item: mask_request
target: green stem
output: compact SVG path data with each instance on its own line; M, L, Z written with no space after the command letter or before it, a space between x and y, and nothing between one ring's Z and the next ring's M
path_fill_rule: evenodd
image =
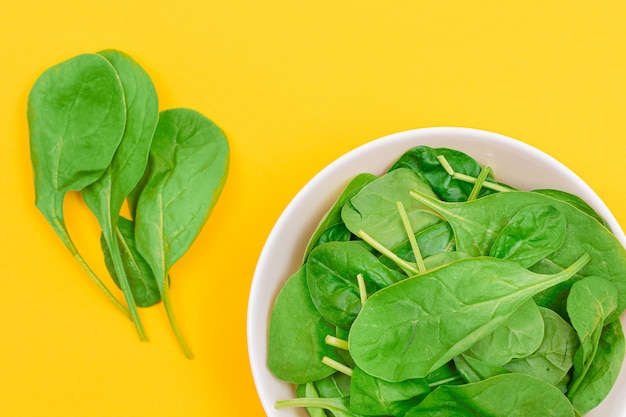
M357 280L359 291L361 303L361 305L364 305L367 300L367 291L363 275L361 273L357 274Z
M148 341L147 337L139 316L133 293L130 287L121 255L119 245L116 234L111 230L109 230L106 236L107 242L109 246L111 256L116 274L127 304L131 319L136 329L141 341Z
M467 201L473 201L477 198L482 188L483 187L488 176L491 171L490 167L484 166L486 167L482 167L470 194Z
M421 252L417 243L414 232L407 214L403 204L401 201L397 201L397 207L399 212L407 235L416 261L417 268L419 272L424 272L426 269Z
M53 228L73 257L96 285L122 314L126 317L130 318L129 312L126 306L119 301L111 292L108 288L100 279L91 268L79 252L72 240L62 219L55 217L50 219Z
M436 157L446 172L450 175L455 179L474 184L477 182L477 178L464 174L457 172L456 173L447 160L444 155L440 155ZM485 181L483 185L484 188L487 188L495 191L504 192L512 191L512 189L508 187L498 184L494 182Z
M428 382L428 386L431 388L435 388L442 385L449 384L449 383L457 381L462 380L462 377L460 375L456 375L441 380L429 383Z
M322 363L323 363L332 368L348 376L352 376L353 370L349 367L333 359L326 356L325 355L322 359Z
M319 408L342 413L348 413L349 411L347 404L343 401L349 401L347 397L328 398L310 397L306 397L302 398L296 398L278 401L274 404L276 409L291 408Z
M161 295L164 307L172 330L179 344L185 355L189 359L193 359L194 356L186 342L176 319L172 306L170 297L169 286L169 275L167 275L164 281L163 287L161 290Z
M335 336L329 335L328 334L325 338L325 343L331 346L336 347L340 349L348 351L349 349L348 341L339 338Z
M419 273L419 271L416 266L406 261L398 256L390 250L378 242L361 229L357 234L357 235L372 247L398 265L408 275L415 275Z

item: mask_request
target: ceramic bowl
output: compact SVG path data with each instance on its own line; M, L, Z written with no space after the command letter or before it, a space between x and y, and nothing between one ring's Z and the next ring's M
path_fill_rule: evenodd
M503 135L475 129L447 127L437 127L411 130L390 135L374 140L347 153L330 164L309 181L287 206L272 229L262 250L254 275L249 296L247 323L248 348L252 373L259 397L268 417L292 417L307 416L306 411L299 409L288 409L276 410L273 405L277 400L295 397L294 387L275 378L267 368L267 330L272 306L280 289L289 276L299 267L307 242L322 217L334 202L350 179L363 171L379 175L384 173L394 161L410 148L421 145L452 148L467 153L481 164L492 167L497 180L527 190L542 188L560 189L578 195L594 208L607 222L619 241L626 246L626 238L615 217L595 192L577 175L556 159L525 143ZM586 416L609 416L626 415L626 396L617 394L626 390L626 371L623 369L610 395L595 409ZM622 317L622 322L626 324L626 317Z

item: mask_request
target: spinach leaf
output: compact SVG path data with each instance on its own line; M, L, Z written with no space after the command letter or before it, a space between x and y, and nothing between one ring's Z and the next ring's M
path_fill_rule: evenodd
M156 91L147 73L130 56L118 51L108 50L98 53L109 61L115 70L122 84L126 105L126 123L123 136L111 162L99 179L83 190L83 198L97 219L102 229L102 234L106 242L117 280L123 292L133 321L141 339L147 339L136 308L136 304L125 269L116 234L120 210L125 200L143 175L146 167L148 155L158 117L158 103Z
M342 192L337 200L324 216L318 225L315 231L309 240L307 248L305 251L305 260L314 247L324 242L333 241L349 240L350 232L345 226L341 218L341 211L344 204L366 185L377 178L374 174L362 173L353 178ZM346 231L348 237L346 239Z
M268 367L275 376L289 383L302 384L327 377L336 371L322 363L322 357L327 356L335 356L335 348L325 343L326 335L334 333L334 327L323 319L313 304L309 294L304 268L300 268L295 274L291 276L282 288L278 295L271 315L268 334Z
M583 414L595 407L606 397L614 385L623 364L625 353L625 343L623 329L620 320L615 320L605 326L600 337L595 357L576 391L568 396L576 409Z
M116 233L121 255L129 285L136 303L140 307L148 307L157 303L160 301L160 293L153 273L150 267L136 249L134 231L134 223L124 217L120 217L117 226ZM112 278L118 286L120 286L113 262L110 250L103 235L101 238L101 244L104 256L105 264Z
M486 363L497 366L503 366L514 358L526 357L536 351L542 343L544 331L544 321L541 313L534 300L529 300L520 306L505 323L498 327L494 331L471 346L466 353Z
M574 417L574 411L568 400L559 390L539 379L527 375L510 373L500 375L475 383L457 386L441 386L428 395L420 404L407 412L404 417L472 417L479 416L502 417Z
M360 293L357 279L357 275L362 274L368 294L373 294L381 288L388 286L403 279L404 275L397 271L387 268L378 260L376 256L360 245L352 242L329 242L314 248L310 253L306 266L307 280L313 302L322 316L331 323L339 327L348 328L356 317L361 307Z
M503 367L495 365L473 357L468 354L464 353L454 358L454 363L459 374L461 374L463 379L468 383L478 382L500 374L509 373L510 371Z
M30 146L35 188L35 203L68 249L94 282L117 307L127 315L127 309L118 301L87 264L74 245L66 227L63 214L63 204L66 193L81 190L98 180L108 167L125 131L126 111L123 87L114 68L108 60L98 54L83 54L65 61L45 71L34 84L28 98L28 121L30 137Z
M349 337L350 352L356 364L369 374L390 381L400 381L406 379L423 377L461 353L502 324L523 304L540 291L569 279L589 261L589 255L584 255L568 268L554 275L541 275L535 274L511 262L488 257L471 258L458 261L382 289L370 297L352 325Z
M593 218L585 214L570 204L539 193L512 191L493 194L472 202L460 203L445 203L418 192L412 192L411 195L444 217L451 225L455 235L457 250L476 256L488 253L499 233L516 212L527 206L537 204L546 204L554 206L565 216L567 223L566 234L562 245L558 250L530 267L535 273L550 274L561 270L573 262L583 253L588 253L591 257L590 261L575 279L553 287L534 298L538 305L550 308L566 316L565 305L567 294L573 282L583 276L596 275L609 279L619 290L618 307L609 320L619 317L626 307L626 251L616 237Z
M197 237L219 197L225 183L228 170L229 154L228 142L223 132L211 121L196 111L180 108L161 112L150 150L149 161L149 173L137 200L135 233L137 249L153 270L172 329L182 349L188 357L192 357L175 318L171 303L168 284L170 269L183 255Z
M604 219L586 202L578 196L561 190L549 189L538 189L531 191L538 193L566 202L572 205L591 217L595 218L598 222L602 224L608 228L608 225Z
M346 397L350 395L351 377L340 372L336 372L328 377L315 382L315 386L320 397L328 398L341 397Z
M416 173L420 179L429 184L438 198L444 201L455 202L466 201L474 188L472 184L452 177L442 166L438 159L439 156L444 156L454 170L472 177L477 177L480 173L482 167L472 158L463 152L447 148L435 148L424 146L419 146L409 150L404 154L390 167L389 172L401 168L410 169ZM495 192L484 187L480 192L479 197Z
M354 196L344 204L341 214L343 220L349 230L356 235L362 230L387 248L391 248L407 240L406 232L398 212L397 202L401 201L404 206L415 233L441 221L439 217L426 210L425 206L410 197L407 191L415 189L434 197L434 195L427 184L420 180L415 173L405 168L392 171L366 185Z
M371 415L397 416L402 414L419 403L422 397L431 391L430 387L426 379L411 379L399 382L388 382L365 373L357 367L353 370L352 379L350 401L350 411L358 414Z
M566 221L564 215L552 205L542 204L534 204L522 208L511 218L498 235L488 255L498 258L512 260L525 267L529 267L557 250L562 246L566 232Z
M534 376L558 387L561 391L565 391L568 375L573 363L574 352L578 346L578 340L575 332L567 322L552 310L539 307L544 323L544 333L542 343L536 351L526 357L514 359L504 366L510 371Z
M604 278L594 276L590 276L577 281L571 288L567 301L567 309L570 321L579 338L580 344L574 356L574 371L571 383L568 388L568 395L574 395L588 370L595 356L602 330L608 318L616 308L618 293L614 285Z

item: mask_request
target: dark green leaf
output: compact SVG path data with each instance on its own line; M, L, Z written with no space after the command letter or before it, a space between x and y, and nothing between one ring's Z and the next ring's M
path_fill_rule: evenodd
M352 242L329 242L313 249L309 256L306 266L307 280L313 302L324 318L339 327L348 328L360 310L361 304L357 275L362 274L365 282L368 294L372 294L378 290L399 281L404 278L403 274L385 267L374 255L360 245Z

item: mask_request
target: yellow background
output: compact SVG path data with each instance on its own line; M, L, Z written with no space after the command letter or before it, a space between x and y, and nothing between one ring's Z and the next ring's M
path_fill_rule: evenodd
M16 417L87 416L263 416L249 369L245 329L247 297L256 261L272 225L291 198L316 172L344 153L375 138L406 129L430 126L463 126L491 130L518 138L547 152L573 169L599 193L622 224L626 223L626 198L624 194L624 142L626 138L626 1L528 0L392 0L308 0L44 1L4 1L0 11L0 163L2 187L0 197L0 415ZM161 108L189 107L204 113L224 129L231 143L231 170L224 193L198 241L173 270L172 299L180 322L197 359L185 360L170 332L162 308L156 307L140 312L151 341L140 343L132 326L104 298L75 263L34 205L25 108L27 95L36 78L47 68L76 54L114 47L132 55L151 75L159 95ZM70 195L65 206L70 229L86 258L104 275L97 241L98 227L78 196Z

